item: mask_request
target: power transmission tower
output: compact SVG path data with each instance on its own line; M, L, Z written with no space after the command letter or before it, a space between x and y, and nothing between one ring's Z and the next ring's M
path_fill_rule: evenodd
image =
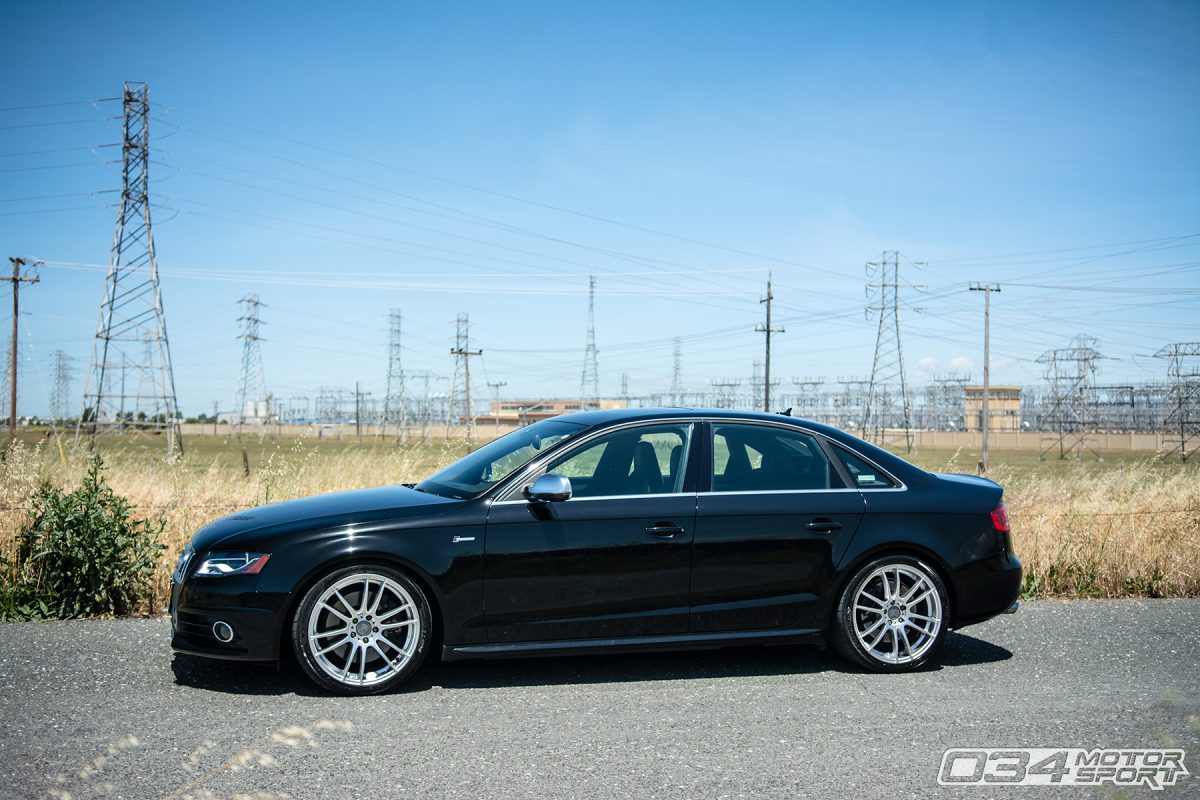
M766 312L765 324L756 325L755 331L764 333L765 339L765 375L763 383L763 412L770 412L772 387L771 376L771 340L772 334L785 332L785 328L781 326L774 328L771 323L773 295L772 288L772 281L769 274L766 296L760 299L760 303L765 304Z
M981 456L979 467L981 473L988 471L989 461L990 399L990 294L1001 291L999 284L987 284L979 282L973 282L969 284L969 291L983 291L985 296L983 384L981 418Z
M400 309L392 309L389 314L389 350L387 379L379 432L380 437L385 436L389 425L396 426L399 432L400 441L404 443L408 442L408 424L405 391L405 374L402 367L402 317Z
M581 408L599 408L599 394L598 353L595 338L594 315L594 295L596 282L594 276L589 276L588 313L587 333L584 358L580 388L580 401Z
M66 420L70 412L70 384L74 377L75 371L74 366L76 359L68 355L65 351L57 350L52 355L51 363L53 372L53 386L51 398L51 416L57 422L62 422Z
M469 341L469 316L465 313L459 313L456 322L456 346L449 351L456 357L449 401L447 420L448 426L452 419L465 419L467 448L469 453L473 448L475 419L470 371L470 357L482 355L482 350L471 351ZM460 399L459 386L459 374L463 376L463 391Z
M867 275L871 280L866 287L873 300L866 308L868 319L871 313L878 314L878 329L872 371L864 410L863 437L883 446L888 428L902 431L904 448L911 452L913 443L911 398L909 394L903 357L899 312L900 302L899 251L884 251L879 261L867 262ZM899 394L899 412L895 407L897 390Z
M122 432L131 427L165 434L169 458L183 451L175 387L152 232L149 196L149 101L146 83L125 83L123 93L123 147L121 200L98 322L76 436L77 443L83 433Z
M796 405L797 411L796 415L810 420L828 422L828 413L825 406L826 396L824 389L825 382L824 378L809 378L793 379L792 382L797 391Z
M19 354L18 350L19 298L20 287L23 282L31 284L39 282L39 277L35 274L22 273L22 269L27 265L26 259L18 257L10 257L12 268L12 276L8 279L12 288L13 311L12 322L9 379L10 402L9 425L9 444L14 446L16 439Z
M732 378L713 379L709 382L713 388L713 407L720 409L732 409L738 407L738 390L742 382L740 379Z
M1089 437L1096 429L1095 373L1097 361L1105 357L1095 349L1097 343L1094 338L1082 334L1076 336L1068 347L1048 351L1036 360L1045 365L1045 377L1050 394L1048 407L1042 414L1043 442L1039 458L1057 447L1060 460L1072 455L1078 461L1084 450L1095 452L1088 444Z
M676 336L673 340L673 365L671 389L670 390L672 407L679 407L683 405L682 398L682 337Z
M1196 443L1200 435L1200 342L1182 342L1168 345L1159 350L1154 356L1168 360L1168 376L1173 380L1167 395L1165 426L1168 432L1178 436L1178 445L1172 448L1171 452L1178 450L1181 460L1185 460L1196 451Z
M243 313L239 320L242 324L242 333L237 337L243 340L243 350L236 406L239 427L248 421L258 424L268 422L271 412L266 388L260 344L259 327L262 323L259 314L261 308L265 306L255 293L242 298Z

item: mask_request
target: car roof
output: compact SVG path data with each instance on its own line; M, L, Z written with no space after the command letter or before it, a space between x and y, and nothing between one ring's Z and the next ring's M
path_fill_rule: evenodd
M685 407L672 407L642 408L607 409L576 412L555 417L555 419L590 426L598 426L616 422L641 421L668 418L694 418L756 420L778 422L787 422L822 431L831 431L836 430L827 425L779 413L768 413L759 411L728 409L712 409Z

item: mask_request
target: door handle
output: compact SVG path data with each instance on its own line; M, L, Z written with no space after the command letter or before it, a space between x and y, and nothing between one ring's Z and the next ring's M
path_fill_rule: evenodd
M842 528L841 524L827 518L818 518L805 525L806 529L816 532L831 532Z
M673 523L667 522L660 522L645 529L645 533L661 538L671 538L675 536L684 534L685 530L681 527Z

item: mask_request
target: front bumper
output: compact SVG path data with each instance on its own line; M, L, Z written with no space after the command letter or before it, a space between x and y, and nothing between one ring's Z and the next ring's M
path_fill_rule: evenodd
M279 596L255 592L258 576L236 576L216 579L193 578L172 584L170 610L172 629L171 649L177 652L213 658L250 661L275 661L279 658L280 628ZM212 628L216 622L225 622L232 628L233 636L228 642L219 641Z

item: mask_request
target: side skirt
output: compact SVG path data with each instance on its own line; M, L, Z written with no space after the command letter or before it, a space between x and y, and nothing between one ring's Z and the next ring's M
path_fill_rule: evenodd
M722 633L683 634L618 638L458 645L444 645L442 649L442 661L453 661L470 659L605 654L683 650L718 649L722 647L752 645L823 644L823 633L818 629L794 629L743 631Z

